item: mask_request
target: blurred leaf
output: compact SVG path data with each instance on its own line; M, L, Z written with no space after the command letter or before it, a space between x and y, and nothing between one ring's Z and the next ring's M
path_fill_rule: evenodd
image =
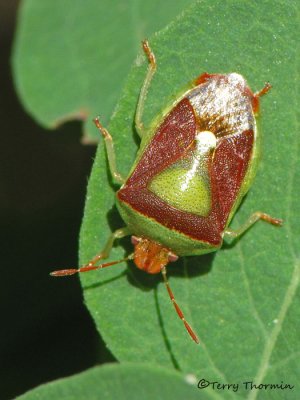
M87 136L84 140L99 139L91 120L100 113L104 124L109 120L130 66L137 52L141 40L162 27L179 13L186 4L190 4L192 0L179 0L175 2L168 0L161 2L157 0L130 1L110 0L89 0L84 2L77 0L42 0L23 0L20 12L13 59L14 75L18 92L27 111L42 125L49 128L70 119L81 119L85 121L84 131Z
M155 366L147 366L140 364L126 364L120 365L114 364L93 368L77 375L49 383L41 386L19 397L20 400L49 399L55 399L64 400L71 399L90 400L94 399L109 400L129 400L166 399L181 400L185 398L199 400L199 395L197 387L197 382L194 377L190 377L189 380L193 379L193 383L188 383L188 376L185 379L181 374ZM207 394L204 399L214 397Z
M299 377L299 309L296 298L299 302L299 203L296 188L300 186L298 116L299 92L298 88L299 68L297 53L299 26L299 3L292 1L245 2L205 0L192 7L182 16L150 40L158 62L158 69L148 94L144 120L147 125L169 103L175 100L180 89L204 71L219 73L237 72L245 76L253 90L258 90L269 80L274 88L262 101L260 127L263 134L264 154L256 181L233 222L233 227L237 227L254 211L261 210L284 219L284 228L277 229L262 222L258 223L233 246L227 246L215 255L188 258L169 267L170 284L188 320L200 335L202 343L199 347L191 341L174 311L160 277L148 276L131 265L120 265L101 271L82 276L85 300L98 328L111 351L121 361L140 361L175 367L200 377L225 383L249 381L295 384ZM81 261L85 262L99 251L112 231L124 225L114 207L114 192L107 166L103 144L99 148L89 186L84 220L81 235ZM109 129L115 141L118 169L124 174L128 173L134 159L138 140L133 128L134 114L139 91L146 71L147 63L139 58L129 77ZM118 259L131 250L129 240L123 240L113 249L110 260ZM248 392L250 398L271 398L259 391ZM272 398L283 398L280 391L273 391ZM222 398L232 397L232 392L224 391ZM246 391L238 391L242 398Z

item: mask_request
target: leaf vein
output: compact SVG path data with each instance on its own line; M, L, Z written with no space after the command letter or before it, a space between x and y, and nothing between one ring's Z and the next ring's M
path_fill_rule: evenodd
M300 266L300 260L298 260L294 267L293 273L291 278L290 283L285 296L281 307L278 314L278 323L274 327L267 341L264 351L263 351L261 363L256 376L254 380L257 385L261 384L266 374L269 367L269 362L278 337L280 333L285 317L295 295L299 284ZM252 391L248 397L249 400L254 400L257 396L259 392L257 391Z

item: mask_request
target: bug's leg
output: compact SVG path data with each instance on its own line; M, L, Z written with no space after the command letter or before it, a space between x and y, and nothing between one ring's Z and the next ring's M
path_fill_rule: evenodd
M272 86L268 81L260 91L254 93L252 101L253 112L256 114L260 113L259 112L260 104L260 97L261 97L267 93L268 93Z
M128 227L124 227L117 230L111 234L106 243L102 251L91 260L90 259L89 263L86 265L89 266L93 265L101 259L105 259L109 257L112 248L115 240L118 239L128 236L132 233L129 229Z
M267 93L269 92L269 91L272 87L272 85L268 82L266 82L264 86L260 91L256 92L255 92L254 96L257 97L261 97Z
M122 176L117 170L116 163L116 158L114 149L114 145L112 137L107 130L102 125L100 121L99 117L98 117L93 120L96 126L99 130L103 137L104 137L107 155L108 159L109 167L111 174L114 180L121 185L125 183L125 179Z
M258 211L251 215L248 219L241 227L236 230L232 230L227 228L224 233L225 235L230 237L230 238L234 239L240 236L254 224L259 220L262 220L273 225L278 226L282 226L283 221L280 219L274 218L265 213L261 212Z
M112 233L107 242L103 250L99 254L94 257L86 264L78 269L65 269L51 272L50 275L55 276L60 276L71 275L80 272L86 272L92 270L103 268L108 266L113 265L131 258L131 255L124 259L96 266L95 264L99 261L108 257L112 248L114 241L118 239L122 238L131 234L131 232L127 226L123 228L119 229Z
M142 120L143 111L146 98L150 83L156 70L156 65L157 67L155 56L151 49L147 40L144 40L142 43L143 49L148 59L149 63L147 74L141 89L138 101L135 117L135 125L139 136L143 136L144 130L144 126Z
M181 309L177 303L174 297L174 295L171 289L167 278L166 267L163 267L161 270L162 275L164 280L164 282L170 298L179 317L182 321L184 324L186 329L193 340L199 345L200 341L198 337L192 328L189 324L185 319L184 315Z

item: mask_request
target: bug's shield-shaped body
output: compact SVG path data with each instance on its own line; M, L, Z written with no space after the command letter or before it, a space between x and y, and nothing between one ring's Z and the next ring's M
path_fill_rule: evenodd
M138 236L147 237L170 249L179 256L203 254L215 250L221 246L224 232L241 200L249 188L255 173L259 148L258 135L254 114L255 108L255 97L242 76L232 72L232 75L204 74L196 81L194 87L182 95L179 101L166 115L152 134L146 135L141 144L141 149L126 182L117 193L117 204L121 214L128 227Z
M262 220L277 226L282 226L282 220L259 211L253 213L240 228L234 231L227 227L243 197L249 189L255 174L259 150L259 143L255 117L259 107L259 98L270 90L271 85L267 84L258 92L253 94L243 77L235 73L225 75L204 73L196 80L188 91L184 92L172 106L164 113L164 117L154 126L145 131L142 115L148 88L157 67L155 56L150 47L148 41L143 41L143 49L149 61L148 71L141 89L135 117L136 129L142 138L139 153L126 181L117 169L112 135L101 124L99 117L93 120L104 138L109 166L113 180L123 186L117 193L117 205L126 225L112 233L102 251L80 268L76 268L53 271L51 276L66 276L105 268L132 259L138 268L152 274L161 272L167 292L176 312L194 342L199 343L199 338L186 319L176 300L167 278L166 264L177 260L179 256L198 255L217 250L221 246L224 235L234 238L238 237L257 221ZM119 260L102 263L101 260L109 257L114 241L130 234L135 252Z

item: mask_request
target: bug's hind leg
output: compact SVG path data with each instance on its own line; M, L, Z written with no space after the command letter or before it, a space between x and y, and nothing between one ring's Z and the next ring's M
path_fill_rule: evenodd
M110 171L113 178L117 183L121 185L125 183L125 179L122 176L118 171L116 165L116 159L113 140L112 137L105 127L103 127L100 121L99 117L98 117L93 120L96 126L104 138L105 142L106 149L109 166Z
M256 115L257 114L259 113L260 105L260 97L261 97L269 92L272 87L272 86L268 81L261 90L253 94L252 103L253 111Z
M148 59L149 63L148 70L143 84L140 93L137 106L135 117L135 123L136 129L140 137L142 137L144 133L144 126L142 120L143 113L144 109L144 106L150 84L157 67L155 56L149 45L148 40L143 40L142 45L143 49Z

